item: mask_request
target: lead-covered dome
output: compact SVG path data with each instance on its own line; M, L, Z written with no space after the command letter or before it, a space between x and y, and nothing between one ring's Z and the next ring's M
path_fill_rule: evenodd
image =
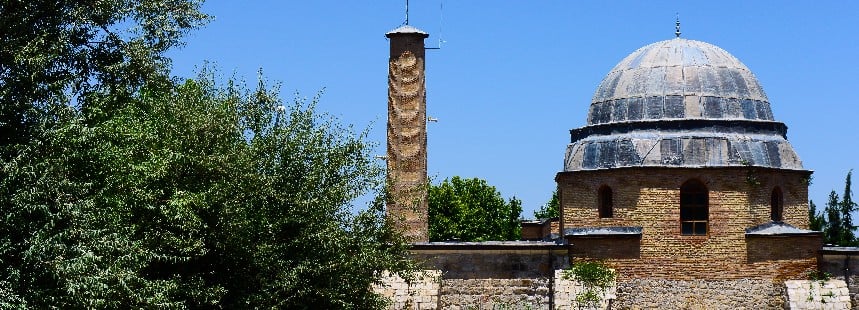
M618 63L601 82L593 97L587 124L595 124L630 121L690 118L773 120L767 97L756 78L749 69L736 58L721 48L705 42L678 38L650 44L637 50Z
M564 171L569 171L644 166L683 167L756 166L797 170L803 169L801 162L786 138L786 125L774 120L767 97L753 73L735 57L717 46L699 41L675 38L642 47L623 59L610 71L597 88L591 103L586 126L571 131L571 143L567 148Z

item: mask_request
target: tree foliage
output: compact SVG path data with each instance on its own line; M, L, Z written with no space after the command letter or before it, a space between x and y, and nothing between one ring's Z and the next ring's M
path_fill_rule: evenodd
M554 190L552 196L549 201L539 209L534 211L534 215L536 219L546 219L560 217L558 195L557 190Z
M54 130L45 130L37 143L5 167L10 177L3 179L2 188L14 190L0 226L2 233L1 305L41 308L145 308L226 307L345 308L381 306L385 301L369 290L384 269L400 273L410 269L404 239L384 220L383 201L357 214L349 213L349 201L382 186L381 168L374 164L364 133L355 133L329 117L315 112L316 101L299 100L285 108L274 90L262 84L250 91L231 81L227 87L218 87L212 75L204 73L198 80L189 80L168 89L146 87L107 115L100 106L117 102L91 102L91 110L63 109L63 118ZM10 186L19 182L31 185L26 191Z
M846 175L844 192L840 199L838 194L834 190L830 193L828 201L822 214L817 214L815 205L810 201L809 217L811 229L816 230L822 230L824 234L824 243L843 246L855 246L859 244L854 232L857 227L853 223L851 214L857 210L857 205L852 198L852 184L851 180L852 174L852 170Z
M429 215L429 241L442 241L453 240L464 241L517 240L521 239L521 229L519 220L522 209L520 200L513 197L505 201L495 187L488 185L486 181L478 178L466 179L455 176L450 179L446 179L438 185L430 185L428 193Z
M91 96L103 96L126 97L133 93L144 83L165 78L170 61L163 53L182 44L182 38L187 32L204 24L209 17L199 11L201 0L104 0L100 1L44 0L23 1L19 0L4 0L0 5L0 68L0 155L5 162L15 156L15 152L36 135L44 118L51 117L51 105L73 103L85 107Z
M843 240L844 230L840 207L838 194L833 189L830 193L826 207L824 210L826 222L824 228L824 243L830 244L841 245Z
M283 104L277 87L266 86L262 78L253 90L234 80L220 85L212 72L204 70L198 78L179 82L168 77L169 61L163 52L180 44L182 35L206 21L196 0L154 0L60 1L2 1L0 10L0 128L0 244L0 308L69 309L96 308L126 309L149 308L364 308L381 306L385 301L369 289L385 269L406 276L413 266L407 258L406 241L385 221L381 199L364 211L351 212L350 202L357 197L382 190L382 169L373 162L365 132L356 132L314 109L318 98Z
M809 219L809 229L815 231L823 231L826 221L822 214L819 213L816 206L813 201L809 200L809 209L808 213Z

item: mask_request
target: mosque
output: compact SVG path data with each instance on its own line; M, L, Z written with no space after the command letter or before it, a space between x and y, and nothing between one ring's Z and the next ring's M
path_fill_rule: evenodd
M606 76L597 88L591 102L586 126L570 130L571 140L566 152L563 171L556 175L561 209L560 228L566 241L573 246L574 255L609 259L616 262L622 276L631 278L660 276L666 279L727 279L744 278L781 279L802 277L808 269L816 268L816 252L821 246L821 233L808 230L808 182L812 171L805 169L787 139L787 126L774 119L767 96L752 72L736 58L724 50L709 43L681 38L678 28L675 38L651 44L637 50L619 62Z
M675 37L636 49L611 69L595 90L585 125L571 130L562 170L555 175L561 214L553 230L549 220L534 232L538 241L464 243L427 242L426 192L413 189L426 182L426 146L425 53L423 41L429 34L407 24L386 34L390 41L387 162L393 198L388 205L389 214L415 241L412 252L438 277L409 294L428 297L410 306L454 308L494 301L509 304L520 301L534 308L562 308L570 304L570 294L565 295L557 273L575 259L601 259L618 273L613 308L783 309L788 303L785 281L806 279L808 272L818 269L823 234L808 229L808 187L812 172L805 168L787 138L787 126L774 117L769 100L755 75L737 58L715 45L681 37L678 20Z

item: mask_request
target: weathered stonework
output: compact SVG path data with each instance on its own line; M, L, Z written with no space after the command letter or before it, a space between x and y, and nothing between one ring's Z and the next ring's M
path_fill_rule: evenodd
M823 309L851 309L851 302L847 286L845 282L840 280L816 281L806 280L793 280L785 282L789 299L790 310Z
M407 25L385 34L390 40L390 51L388 85L387 159L387 177L390 193L387 208L387 214L403 231L406 236L417 242L428 242L427 195L426 189L427 177L427 159L425 65L425 56L424 39L429 35L413 27Z
M853 247L824 247L821 251L819 266L819 271L831 274L835 279L845 281L851 298L852 309L859 309L859 271L859 248Z
M555 270L566 268L569 264L566 246L547 242L485 242L481 243L434 243L416 244L413 248L413 258L422 263L427 269L442 270L440 282L438 307L442 309L495 309L499 308L526 309L549 309L553 303L554 282Z
M612 305L612 309L723 309L727 310L742 309L784 309L786 304L784 285L767 280L751 279L719 280L705 280L635 279L618 283L617 292L617 298Z
M412 282L408 282L400 276L386 272L382 278L382 283L375 285L372 290L391 300L390 309L437 309L442 270L422 270Z
M554 309L578 309L583 308L587 309L588 303L578 302L577 297L587 290L580 282L573 279L566 279L564 276L564 270L556 270L554 279L555 283L554 288ZM599 304L592 308L598 309L612 309L612 305L615 303L617 288L616 284L604 289L596 289L595 292L600 299Z

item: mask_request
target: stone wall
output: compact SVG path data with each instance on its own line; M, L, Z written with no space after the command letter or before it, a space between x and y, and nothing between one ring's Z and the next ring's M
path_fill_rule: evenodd
M391 302L391 309L437 309L441 276L441 270L423 270L413 281L409 282L397 275L386 272L382 278L382 283L373 286L373 290L388 298Z
M423 263L427 269L441 270L439 285L438 307L442 309L495 309L499 308L518 309L550 309L554 302L553 290L555 270L565 268L569 265L568 250L566 246L548 242L494 242L464 243L431 243L415 245L412 252L415 259Z
M563 269L569 267L569 257L565 246L542 242L540 246L529 246L527 241L518 245L494 246L489 243L422 245L413 250L414 258L422 262L427 269L422 276L410 284L395 276L386 276L384 285L375 286L375 290L392 299L391 309L573 309L579 307L575 297L583 291L580 284L562 277ZM747 278L720 279L704 278L699 273L684 279L677 279L678 269L673 269L669 272L646 274L665 262L636 259L622 260L613 259L607 261L618 273L618 280L615 287L601 293L604 302L599 309L787 309L792 305L800 308L809 307L808 296L820 303L824 300L830 305L822 309L829 309L835 305L834 301L844 302L847 297L829 298L826 291L795 292L789 303L785 281L766 276L777 271L780 264L790 267L792 260L756 265L758 274L749 274ZM834 260L844 261L842 257L831 256L821 263L833 263L829 267L839 269ZM714 268L712 272L732 272ZM851 266L859 261L851 259ZM844 294L846 289L835 293Z
M572 279L564 279L564 270L556 270L554 279L555 283L554 300L554 309L567 309L588 308L586 303L580 303L576 298L587 290L581 283ZM616 285L612 285L605 289L595 289L595 292L600 299L599 304L591 308L604 309L612 309L612 305L616 298Z
M819 264L819 270L830 274L836 279L845 281L851 298L851 303L854 309L859 309L859 248L849 247L824 247L821 253Z
M635 279L627 281L618 282L617 297L612 306L613 309L777 309L783 309L786 304L784 284L765 280L746 279L730 280L678 280L656 279Z
M791 280L785 282L789 299L789 306L791 310L820 309L850 309L851 304L847 286L845 282L841 280L815 281L806 280Z
M552 301L552 278L539 277L537 278L515 278L511 279L481 278L462 279L452 278L443 279L441 283L441 293L439 305L441 309L548 309Z

